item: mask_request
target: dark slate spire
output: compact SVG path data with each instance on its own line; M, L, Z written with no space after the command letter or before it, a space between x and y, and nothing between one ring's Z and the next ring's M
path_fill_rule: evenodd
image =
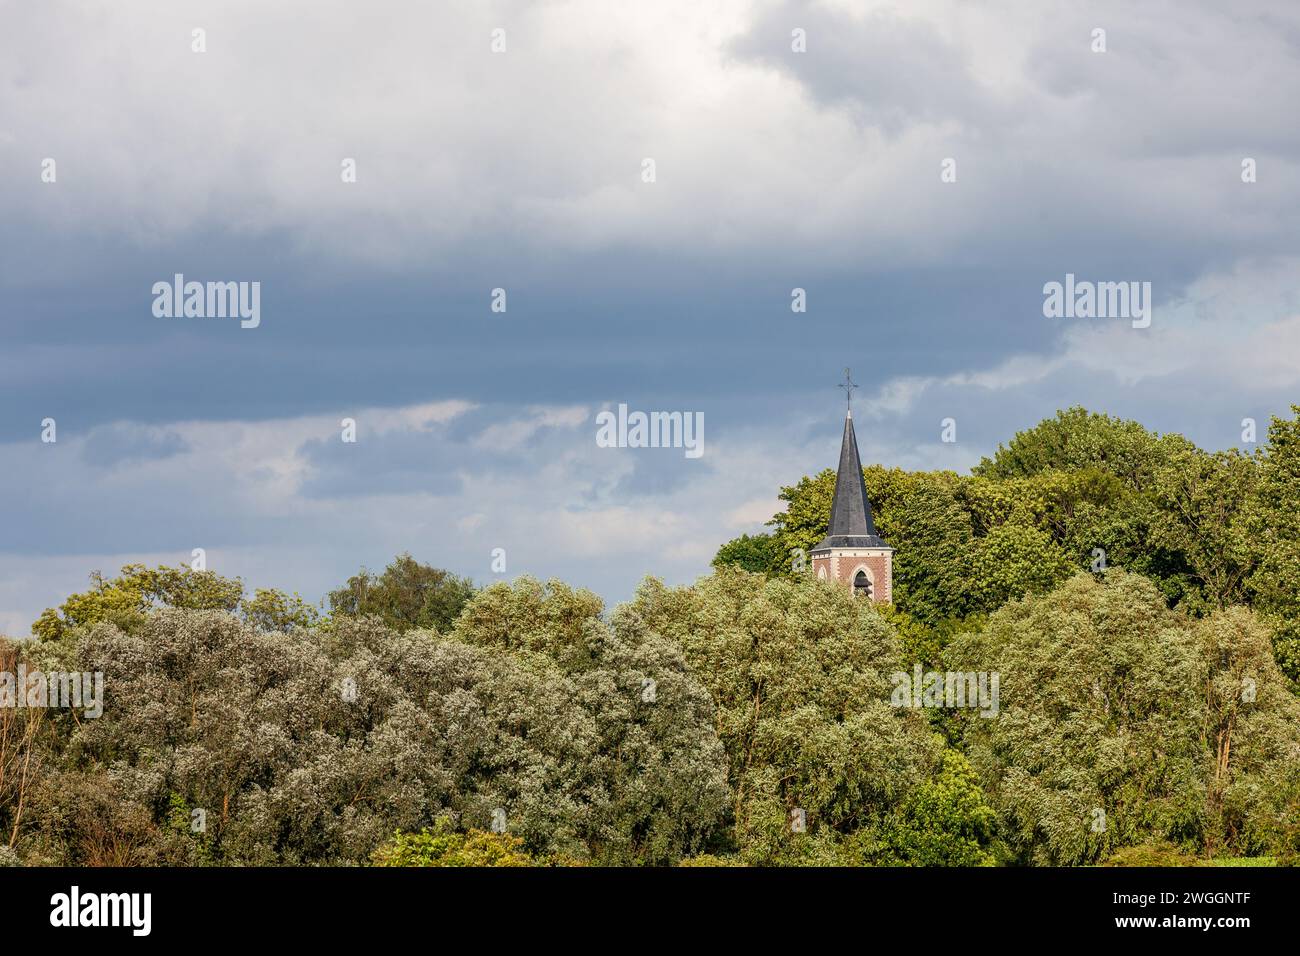
M867 494L850 411L846 415L830 523L827 537L813 550L822 550L835 547L887 547L886 543L877 535Z

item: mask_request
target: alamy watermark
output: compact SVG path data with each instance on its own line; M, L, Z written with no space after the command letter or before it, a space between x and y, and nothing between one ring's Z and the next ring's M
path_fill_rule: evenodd
M599 448L685 448L685 458L698 460L704 453L704 412L656 412L628 411L627 404L619 404L617 414L607 409L596 415L597 430L596 439Z
M16 672L0 671L0 708L61 709L82 708L86 718L93 719L103 715L104 674L100 672L56 672L28 671L25 664L19 663Z
M183 274L174 274L172 282L160 281L153 284L151 292L154 296L153 315L160 318L186 317L191 318L241 318L241 328L257 328L260 324L260 281L240 281L210 282L185 281Z
M51 926L58 928L97 927L121 927L130 928L134 937L150 936L151 924L152 894L148 892L114 893L83 892L74 884L67 893L56 893L50 898L51 911L49 921Z
M1074 273L1067 273L1064 283L1051 280L1043 286L1043 315L1048 318L1131 318L1133 329L1150 327L1152 314L1151 283L1134 281L1106 282L1076 281Z
M890 675L894 688L891 694L891 706L901 708L979 708L981 717L995 717L999 710L999 692L1000 674L996 672L923 672L919 663L914 666L912 673L896 672Z

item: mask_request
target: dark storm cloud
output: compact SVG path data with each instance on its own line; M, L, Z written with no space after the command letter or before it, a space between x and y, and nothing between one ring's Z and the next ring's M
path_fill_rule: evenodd
M732 511L762 514L780 484L834 463L843 366L863 385L855 406L864 458L910 467L967 467L1014 432L1076 401L1223 447L1243 416L1283 412L1300 376L1286 365L1300 241L1300 170L1291 91L1300 87L1300 18L1289 4L996 4L756 4L743 10L669 1L652 9L529 4L369 12L290 1L274 22L259 3L231 2L209 12L210 52L189 53L190 15L164 3L137 3L93 21L64 1L21 8L0 39L0 494L12 507L0 555L186 554L193 545L312 556L333 575L402 550L474 574L495 541L521 541L518 567L620 592L648 569L684 577L706 568L711 547L747 527ZM1064 278L1151 281L1157 312L1151 335L1092 344L1069 323L1042 317L1042 285ZM594 423L542 422L529 409L613 406L704 413L707 457L594 449ZM154 317L150 287L179 273L198 281L260 281L263 322ZM399 421L408 408L452 399L477 406L422 428ZM511 53L491 60L485 37L498 16L510 24ZM358 416L359 444L338 441L339 417ZM339 161L357 157L359 183L340 183ZM957 445L938 442L941 419L958 419ZM43 418L58 419L59 444L38 442ZM45 156L59 158L57 185L39 179ZM794 26L808 30L808 54L789 51ZM1088 49L1092 27L1106 27L1108 53ZM658 159L658 182L639 182L645 156ZM1240 181L1242 158L1258 160L1258 183ZM939 182L943 158L957 159L957 183ZM495 287L508 290L508 312L489 311ZM794 287L807 290L808 312L790 311Z
M82 450L82 457L88 464L105 467L127 462L156 461L183 453L189 447L178 433L166 429L152 428L131 424L120 424L111 426L96 428L90 432Z

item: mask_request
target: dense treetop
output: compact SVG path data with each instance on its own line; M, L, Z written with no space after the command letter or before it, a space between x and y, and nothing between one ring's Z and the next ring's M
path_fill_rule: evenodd
M1179 435L1157 435L1135 423L1073 407L1016 436L964 476L950 471L910 472L871 465L863 473L881 535L896 549L893 597L899 625L912 646L942 645L953 632L1021 596L1049 591L1076 571L1118 567L1148 577L1170 605L1195 616L1236 605L1251 606L1267 618L1279 663L1291 681L1300 676L1300 452L1300 405L1290 418L1274 418L1265 443L1256 452L1205 452ZM834 473L827 470L780 489L786 508L773 517L768 534L745 535L721 546L714 566L735 565L774 576L795 577L804 557L824 534L834 485Z
M1188 863L1230 856L1293 862L1300 854L1300 409L1295 418L1274 420L1258 452L1205 452L1178 436L1158 436L1135 424L1073 408L1015 437L967 475L867 467L864 472L880 532L896 549L894 606L876 606L808 573L804 555L824 536L835 478L829 470L786 486L770 532L725 543L709 576L679 588L648 577L630 602L609 611L591 591L525 577L483 588L402 554L379 575L363 570L327 596L328 610L201 569L127 567L43 613L30 640L0 645L0 864L369 864L390 866L681 865L932 865ZM103 674L103 714L12 704L18 668ZM926 680L997 678L998 706L984 710L902 695L924 673Z

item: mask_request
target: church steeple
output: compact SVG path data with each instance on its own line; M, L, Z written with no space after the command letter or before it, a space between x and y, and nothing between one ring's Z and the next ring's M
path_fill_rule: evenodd
M855 386L846 368L845 390L850 404L847 408L830 519L827 535L812 551L813 567L819 577L843 580L858 594L868 596L877 601L890 601L892 588L892 549L877 534L870 502L867 495L851 412L851 391Z
M853 422L850 411L846 414L830 523L828 533L828 540L836 538L872 538L877 546L883 545L883 541L876 537L872 509L867 496Z

